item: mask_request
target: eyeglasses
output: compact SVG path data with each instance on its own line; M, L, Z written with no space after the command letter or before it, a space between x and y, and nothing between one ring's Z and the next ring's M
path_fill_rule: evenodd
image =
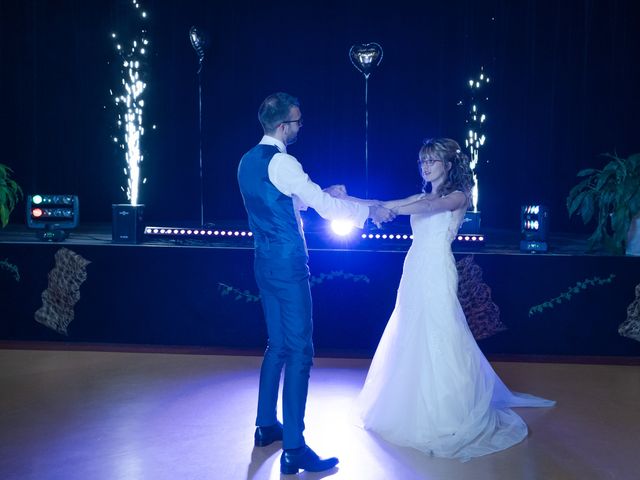
M430 167L434 166L436 162L442 162L442 160L438 159L431 158L427 159L422 159L418 160L418 164L419 166L426 165Z
M299 127L302 127L303 125L303 121L302 117L296 120L292 120L282 121L281 123L285 124L286 123L297 123Z

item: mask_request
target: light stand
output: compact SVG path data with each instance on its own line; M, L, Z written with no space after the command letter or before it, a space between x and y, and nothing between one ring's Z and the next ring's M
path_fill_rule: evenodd
M197 72L198 80L198 116L199 138L199 169L200 191L200 225L204 225L204 210L203 187L203 169L202 146L202 76L203 62L205 54L204 49L207 44L204 34L194 26L192 26L189 31L189 36L191 44L195 51L198 57L198 68Z

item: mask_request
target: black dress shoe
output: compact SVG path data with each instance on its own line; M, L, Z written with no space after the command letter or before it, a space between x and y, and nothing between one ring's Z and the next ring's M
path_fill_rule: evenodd
M281 457L281 474L296 474L300 469L313 472L318 472L330 469L336 466L339 462L338 458L333 457L326 459L320 459L316 453L307 446L296 449L286 450L285 449Z
M254 436L255 442L255 446L260 447L268 446L276 441L282 441L283 437L283 427L281 423L277 422L276 424L269 426L263 427L257 426Z

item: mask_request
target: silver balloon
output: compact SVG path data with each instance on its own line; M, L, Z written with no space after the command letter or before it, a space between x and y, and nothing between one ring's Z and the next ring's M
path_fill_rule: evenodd
M368 78L372 70L380 64L383 57L383 52L382 48L378 43L372 42L373 43L360 44L356 44L351 47L349 54L350 59L355 68L361 72L367 78Z
M189 31L189 36L191 44L198 56L199 62L203 61L205 54L204 50L208 43L204 34L196 26L192 26Z
M365 81L365 140L364 144L365 148L365 198L368 198L368 172L369 168L368 161L368 79L372 70L380 64L383 57L383 52L382 47L377 43L373 42L364 44L356 44L351 47L349 51L349 57L354 67L364 75Z

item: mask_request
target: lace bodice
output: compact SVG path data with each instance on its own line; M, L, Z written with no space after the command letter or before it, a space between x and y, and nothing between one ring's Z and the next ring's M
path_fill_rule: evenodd
M449 244L453 241L464 218L465 210L462 209L454 211L447 211L429 215L423 214L415 214L410 216L410 221L414 238L414 243L427 244Z

